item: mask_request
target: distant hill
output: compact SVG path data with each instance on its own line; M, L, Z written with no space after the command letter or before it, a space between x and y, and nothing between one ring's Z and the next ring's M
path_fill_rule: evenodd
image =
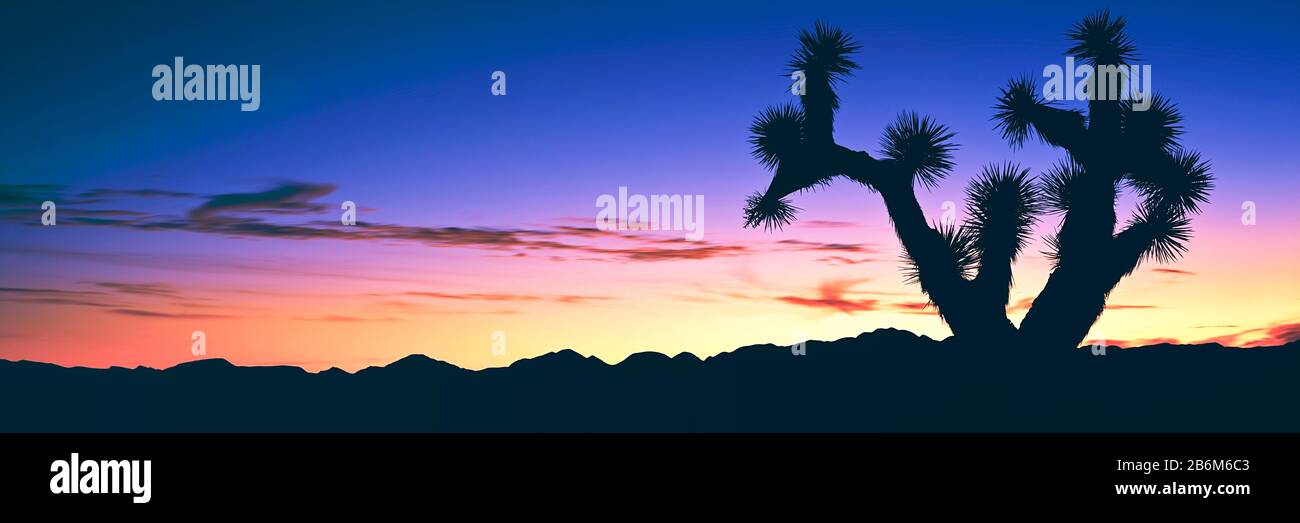
M614 366L567 350L516 362L509 367L470 371L420 355L352 373L334 369L312 374L296 367L239 367L220 359L194 361L163 370L67 368L46 363L0 361L0 432L328 431L917 431L1247 432L1300 431L1300 353L1295 342L1278 348L1231 349L1216 345L1163 345L1123 350L1112 347L1104 357L1082 350L1064 352L966 346L887 329L830 342L809 341L805 355L794 356L788 347L769 345L749 346L702 360L692 355L635 354Z

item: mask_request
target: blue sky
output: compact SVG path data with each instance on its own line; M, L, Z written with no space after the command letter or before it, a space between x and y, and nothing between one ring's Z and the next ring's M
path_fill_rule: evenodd
M731 2L379 2L260 3L235 1L199 6L171 2L69 3L5 7L0 23L5 96L0 97L0 185L55 184L66 197L97 189L151 189L191 193L189 198L151 198L116 203L153 215L181 216L213 194L253 194L291 182L332 188L313 219L336 219L338 203L348 199L367 209L363 220L420 227L535 228L593 218L596 197L627 185L632 193L706 195L709 241L756 244L791 237L740 230L744 196L765 186L770 177L749 154L747 127L762 108L791 101L786 64L795 48L797 32L819 19L840 26L864 44L857 59L864 67L842 85L836 136L842 145L874 152L882 129L903 110L927 113L957 132L956 168L950 180L920 197L923 208L936 214L944 200L960 201L965 182L985 164L1015 160L1039 172L1051 166L1061 153L1036 143L1015 151L993 131L991 106L1010 78L1064 62L1067 28L1105 3ZM1128 2L1112 7L1127 20L1142 63L1152 65L1154 88L1181 106L1187 129L1184 141L1213 161L1219 185L1197 229L1228 242L1243 199L1257 202L1272 241L1283 244L1295 235L1297 83L1300 9L1294 2L1238 4ZM53 232L5 224L0 239L26 254L0 254L13 268L0 286L80 284L84 274L152 283L156 266L183 267L195 257L261 257L267 266L365 258L381 265L373 274L435 266L455 284L470 287L501 283L492 261L342 242L234 238L114 227L71 227ZM152 67L179 57L201 64L261 64L261 110L242 113L235 102L159 102L151 99ZM805 218L868 224L824 241L879 243L883 259L897 255L879 201L860 188L844 184L798 199ZM612 269L564 269L586 274L593 287L631 277ZM220 276L200 271L180 275L177 282L234 285ZM490 96L491 73L507 72L508 96ZM892 262L869 272L878 282L898 279ZM532 281L559 269L537 265L515 276ZM691 269L693 275L756 270L740 263L727 269ZM119 257L140 254L158 260L143 268ZM685 276L660 286L691 287ZM57 254L75 247L81 257Z

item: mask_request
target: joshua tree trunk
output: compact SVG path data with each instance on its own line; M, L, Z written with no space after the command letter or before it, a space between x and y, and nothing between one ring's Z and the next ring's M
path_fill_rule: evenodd
M997 266L981 273L992 275L990 279L972 281L962 277L963 260L959 260L947 237L927 223L908 174L899 170L897 162L879 161L864 152L852 151L837 145L837 153L845 159L842 165L846 175L876 190L881 195L897 235L913 263L915 277L938 311L946 320L955 334L966 338L984 340L1007 340L1015 331L1005 312L1005 286L1001 303L994 297L980 292L980 285L997 281ZM1010 259L1003 266L1006 279L1010 277Z
M775 172L767 191L751 196L745 209L747 226L780 227L792 221L797 210L785 197L844 176L880 193L908 261L907 277L918 284L956 336L975 346L1017 340L1036 347L1077 347L1103 311L1110 291L1145 260L1172 261L1181 255L1190 236L1188 215L1197 213L1213 184L1207 163L1178 145L1181 118L1172 104L1154 95L1145 111L1137 111L1130 100L1092 99L1087 119L1080 111L1060 109L1040 97L1029 77L1013 80L998 99L997 127L1014 147L1032 136L1069 153L1070 159L1048 172L1040 185L1029 179L1029 171L1013 164L987 166L967 188L966 223L929 225L915 195L915 185L934 186L951 171L952 132L929 119L905 112L885 130L880 158L834 143L834 117L839 105L833 86L859 66L848 57L860 47L843 32L820 23L800 35L801 48L789 66L807 79L799 106L774 107L760 114L751 128L755 156ZM1029 239L1038 213L1044 210L1064 215L1060 229L1050 240L1054 270L1018 330L1006 316L1014 262ZM1113 19L1104 11L1077 24L1068 35L1077 44L1068 52L1091 65L1127 65L1133 53L1122 19ZM1142 206L1117 236L1115 205L1121 184L1144 196Z

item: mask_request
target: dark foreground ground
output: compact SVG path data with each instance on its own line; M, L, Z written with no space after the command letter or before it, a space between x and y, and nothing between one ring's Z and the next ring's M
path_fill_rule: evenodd
M1296 342L1275 348L1226 349L1218 345L1179 346L1163 345L1127 350L1110 349L1104 357L1085 350L1058 352L961 347L895 330L880 330L832 342L808 342L805 356L795 356L787 346L750 346L703 360L690 355L637 354L614 366L565 350L502 367L473 372L419 355L351 374L335 369L312 374L295 367L238 367L219 359L191 362L167 369L92 369L0 360L0 432L326 431L732 431L1079 432L1300 432L1300 351Z

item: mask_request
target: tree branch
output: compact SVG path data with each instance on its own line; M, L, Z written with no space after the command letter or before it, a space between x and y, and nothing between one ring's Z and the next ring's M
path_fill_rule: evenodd
M1032 135L1051 145L1064 148L1075 155L1083 154L1087 131L1084 116L1078 111L1057 108L1041 98L1032 79L1027 76L1012 80L999 97L994 118L997 123L995 127L1014 147L1019 147Z

